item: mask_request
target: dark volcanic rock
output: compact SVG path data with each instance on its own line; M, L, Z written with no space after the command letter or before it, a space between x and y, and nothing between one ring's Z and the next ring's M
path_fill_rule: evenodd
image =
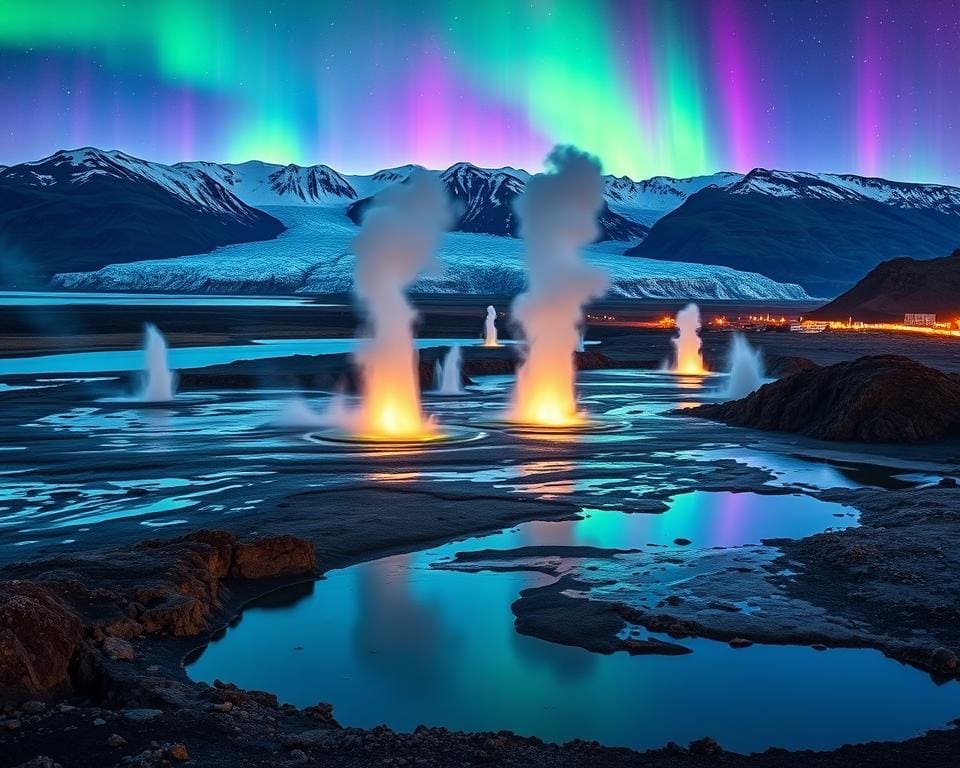
M939 319L952 320L958 312L958 297L960 293L960 248L944 258L923 260L899 258L881 263L850 289L826 305L808 314L811 318L842 320L849 318L866 322L901 321L906 313L935 313Z
M911 442L940 439L960 433L960 376L946 374L905 357L893 356L868 356L822 368L802 372L766 385L743 399L727 403L705 405L683 411L684 415L703 417L743 427L794 432L825 440L867 442Z
M798 372L815 370L819 367L816 363L807 358L799 356L773 356L765 360L765 367L767 375L778 379L786 377Z

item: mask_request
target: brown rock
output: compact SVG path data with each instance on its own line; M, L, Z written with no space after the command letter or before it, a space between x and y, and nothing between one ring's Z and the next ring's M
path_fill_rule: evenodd
M744 648L753 645L753 641L740 637L736 637L731 639L728 643L730 647L735 648Z
M113 748L119 748L123 747L127 745L127 741L121 736L117 734L113 734L107 738L107 745Z
M167 752L170 758L182 762L189 760L189 754L187 749L183 743L175 743L168 748Z
M121 638L109 636L104 639L102 646L104 650L112 660L133 661L136 655L132 644Z
M69 690L69 667L79 652L83 641L82 626L77 616L67 609L51 591L42 586L21 581L0 582L0 697L18 698L24 694L44 694L60 690Z
M249 544L239 543L235 546L231 573L235 576L251 579L269 578L280 575L307 574L316 571L316 559L313 545L309 542L289 535L283 535L261 539Z
M108 635L121 638L128 640L142 635L144 630L143 625L131 618L127 617L123 617L115 621L104 627L104 632Z

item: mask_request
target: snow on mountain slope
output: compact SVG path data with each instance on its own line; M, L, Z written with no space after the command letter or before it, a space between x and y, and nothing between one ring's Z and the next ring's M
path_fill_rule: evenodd
M372 174L365 175L351 174L343 175L356 191L359 198L368 197L374 195L382 189L391 184L403 182L409 175L413 169L419 167L413 164L408 164L392 168L384 169Z
M726 188L728 192L735 195L758 194L782 198L860 202L869 200L893 207L911 210L930 210L960 216L960 188L950 186L889 181L884 179L865 177L849 174L834 174L780 171L757 168Z
M176 164L175 168L199 170L211 176L249 205L257 206L276 205L312 205L345 204L357 197L357 192L350 183L336 171L324 165L302 166L291 164L285 166L257 161L251 161L239 164L220 164L201 161Z
M484 169L461 161L441 173L434 171L429 172L438 175L456 212L454 231L473 232L514 238L519 236L519 222L514 213L514 202L524 191L530 175L512 168ZM649 228L611 210L605 203L598 216L599 240L640 241L647 233ZM372 202L373 197L365 197L349 205L346 214L355 222L359 224ZM391 183L402 183L402 179Z
M115 150L106 151L88 147L80 149L58 152L46 158L9 167L0 172L0 181L24 186L45 187L81 187L95 179L113 178L137 182L152 182L191 206L229 215L239 219L254 219L250 208L233 195L214 177L200 169L191 167L169 166L140 159Z
M726 187L742 179L743 175L726 171L714 174L680 179L663 176L658 176L637 182L627 177L605 176L605 195L609 208L629 219L650 227L660 218L679 206L692 194L710 186Z
M53 280L56 285L73 289L161 291L215 293L335 293L351 290L353 261L349 246L358 229L345 215L332 207L272 207L267 210L288 227L276 240L224 247L208 254L108 266L91 273L60 274ZM778 283L760 275L723 268L626 257L617 251L626 246L608 242L587 248L587 259L610 270L612 281L611 294L624 297L759 300L800 300L809 298L798 286ZM439 274L422 276L413 287L414 292L454 292L470 294L515 294L524 288L523 240L474 233L452 232L444 236L439 254L443 269Z

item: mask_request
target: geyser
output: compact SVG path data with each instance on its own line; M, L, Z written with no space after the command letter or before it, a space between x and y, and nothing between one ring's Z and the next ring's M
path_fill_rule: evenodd
M500 346L498 340L498 333L495 322L497 317L497 313L494 305L489 305L486 310L484 345L486 347L496 347Z
M462 363L462 352L460 346L455 344L451 346L441 365L438 360L437 365L438 372L436 388L437 394L449 396L464 394L461 377Z
M751 346L744 336L739 333L733 333L728 359L729 377L725 385L723 392L724 397L731 400L743 398L760 387L763 382L764 375L761 351Z
M548 156L547 165L552 171L532 177L515 205L525 246L528 275L528 290L514 301L513 311L526 339L525 357L517 371L517 379L508 418L515 422L559 427L583 424L584 418L578 411L576 402L574 353L579 345L583 303L605 293L608 283L607 272L583 262L580 249L597 237L597 216L602 206L604 184L598 159L570 147L558 147Z
M419 273L435 265L435 253L441 237L451 220L449 204L441 182L418 168L405 183L389 187L375 197L352 244L356 259L354 274L354 292L366 316L368 337L359 345L355 358L361 370L361 405L350 420L350 428L359 435L375 439L412 439L428 437L436 432L435 424L424 418L421 408L417 364L412 327L416 313L405 297L404 289Z
M671 340L675 350L675 359L672 371L684 375L697 375L706 373L701 352L702 341L699 336L701 325L700 308L694 303L690 303L676 314L676 324L678 335Z
M170 402L175 398L176 374L170 370L168 362L168 349L166 341L161 332L152 324L146 324L144 332L144 345L145 363L142 379L142 383L138 398L142 402L155 403Z

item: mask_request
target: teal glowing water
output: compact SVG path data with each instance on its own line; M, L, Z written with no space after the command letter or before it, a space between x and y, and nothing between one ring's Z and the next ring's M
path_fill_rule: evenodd
M430 567L462 550L560 544L629 548L651 543L673 546L674 536L683 535L703 547L749 543L774 533L791 535L855 523L848 508L797 495L770 497L751 494L693 493L678 496L664 516L594 511L578 522L531 522L503 532L408 555L393 556L336 571L316 584L277 593L247 609L239 622L189 666L190 677L211 682L215 678L277 693L281 700L299 705L332 702L340 723L367 727L382 723L407 731L422 723L466 730L509 730L554 741L582 738L638 748L657 747L671 740L683 743L709 734L730 750L749 751L768 747L825 748L863 740L906 738L960 715L960 685L935 686L926 675L866 649L818 651L806 647L756 646L741 650L708 640L682 640L694 652L684 656L600 655L517 634L509 607L523 589L550 583L551 576L519 572L455 573Z

